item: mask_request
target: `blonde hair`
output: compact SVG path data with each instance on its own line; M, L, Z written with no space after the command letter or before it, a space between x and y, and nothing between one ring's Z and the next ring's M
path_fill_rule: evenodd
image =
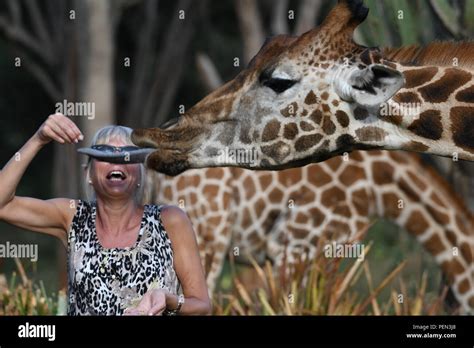
M131 140L132 129L128 127L113 125L111 126L107 126L100 129L96 132L91 142L91 146L101 144L109 144L111 140L115 139L116 140L122 141L127 145L134 145ZM140 164L140 175L139 182L140 186L136 190L134 199L138 204L142 204L144 197L146 178L146 170L144 164ZM86 172L85 179L85 189L88 200L92 201L96 201L96 194L93 186L89 184L90 178L90 173L92 165L92 161L90 157L85 167Z

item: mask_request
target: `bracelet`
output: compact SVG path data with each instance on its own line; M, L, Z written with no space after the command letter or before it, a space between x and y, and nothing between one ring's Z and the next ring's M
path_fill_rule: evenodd
M180 294L178 297L178 306L174 309L173 310L167 309L164 312L164 314L170 316L174 316L178 314L180 312L181 308L185 301L185 298L183 294Z

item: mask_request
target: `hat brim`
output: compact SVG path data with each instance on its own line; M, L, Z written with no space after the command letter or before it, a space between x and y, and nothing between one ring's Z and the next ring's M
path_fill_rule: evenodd
M125 152L108 152L102 151L88 147L83 148L79 148L77 151L82 154L87 155L97 160L111 163L124 164L138 163L142 163L146 160L147 155L157 150L153 148L142 148Z

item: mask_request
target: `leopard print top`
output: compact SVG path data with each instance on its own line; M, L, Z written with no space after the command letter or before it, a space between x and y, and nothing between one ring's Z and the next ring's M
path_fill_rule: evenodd
M79 201L77 209L68 236L68 315L121 315L126 308L135 306L148 289L155 288L164 288L177 295L180 291L180 285L173 266L173 252L170 240L162 224L160 214L161 206L153 205L145 205L139 233L136 243L133 247L123 248L105 248L100 244L96 232L96 202Z

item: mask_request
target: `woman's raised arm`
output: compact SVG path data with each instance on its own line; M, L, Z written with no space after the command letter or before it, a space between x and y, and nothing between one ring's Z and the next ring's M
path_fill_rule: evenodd
M71 221L75 211L75 201L63 198L46 200L15 196L16 189L26 169L32 160L44 145L54 140L62 144L75 143L83 139L81 132L74 123L62 114L55 114L49 116L39 129L9 161L0 172L0 219L17 226L33 231L50 234L60 238L65 244L68 226Z

